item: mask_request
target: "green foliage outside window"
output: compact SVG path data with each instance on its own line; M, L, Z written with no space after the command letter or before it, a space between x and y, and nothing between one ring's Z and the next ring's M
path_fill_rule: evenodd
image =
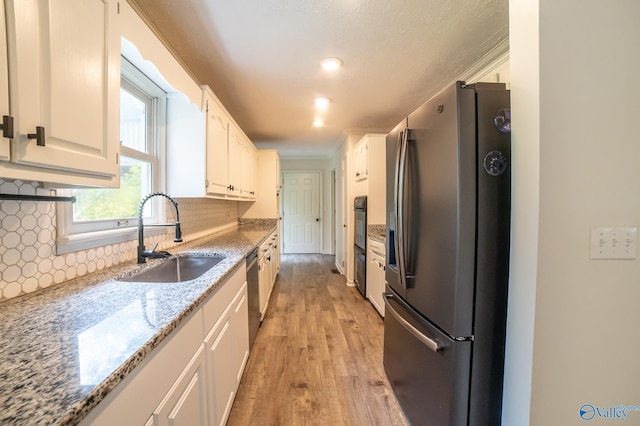
M137 217L138 213L139 205L141 201L142 167L138 165L123 166L121 168L121 184L120 188L104 189L97 188L93 189L85 189L74 191L77 201L74 207L74 221L82 221Z

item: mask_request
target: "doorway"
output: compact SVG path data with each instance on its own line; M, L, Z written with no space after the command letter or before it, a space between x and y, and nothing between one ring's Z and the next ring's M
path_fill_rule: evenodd
M351 244L349 244L349 214L352 212L349 200L349 189L348 182L349 170L348 166L349 162L349 155L347 151L341 161L341 194L342 198L341 203L341 212L340 210L342 224L340 228L341 236L341 254L339 268L342 274L346 276L349 283L352 283L353 276L350 272L349 254L351 250Z
M331 170L331 192L330 196L331 202L331 221L330 225L331 233L331 250L330 254L336 254L336 243L337 245L336 236L336 232L337 214L336 183L336 170L335 168Z
M312 253L321 253L320 180L321 173L316 171L304 172L292 172L284 171L283 176L283 191L282 195L283 211L283 253L291 254Z

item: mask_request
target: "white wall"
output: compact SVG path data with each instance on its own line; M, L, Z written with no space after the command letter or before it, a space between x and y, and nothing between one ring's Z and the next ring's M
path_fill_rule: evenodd
M321 171L321 225L322 240L321 251L324 254L334 254L333 247L332 236L333 200L331 193L331 170L335 167L332 159L309 159L281 158L281 171Z
M345 276L349 284L353 286L354 272L353 245L353 201L356 195L360 195L354 188L354 182L356 181L349 176L354 169L353 160L353 154L354 148L357 143L365 133L352 133L345 135L333 159L334 164L336 164L337 174L337 211L343 216L340 220L336 221L336 246L340 247L336 256L336 264ZM341 186L341 177L344 172L348 187L346 195L344 194ZM342 158L346 158L346 170L342 170Z
M597 226L637 226L640 222L640 199L634 183L640 182L640 144L636 122L640 107L640 87L632 82L640 70L640 3L634 0L607 2L595 0L555 0L522 1L510 0L512 108L513 112L514 182L512 256L505 384L504 425L531 425L583 424L579 411L584 403L603 409L619 405L640 405L640 309L640 263L636 260L589 260L589 228ZM640 412L629 412L626 424L640 424ZM608 420L596 417L593 424L602 424Z
M538 38L537 1L525 2L511 0L510 5L510 40L511 108L514 113L512 139L512 223L510 277L507 322L506 354L503 399L503 425L527 425L530 410L534 315L537 272L539 183L540 164L539 155L539 105Z

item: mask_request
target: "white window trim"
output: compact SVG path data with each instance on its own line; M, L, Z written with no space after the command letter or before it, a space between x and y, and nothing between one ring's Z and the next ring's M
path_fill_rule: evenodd
M73 217L73 206L67 203L56 203L56 211L57 232L56 239L56 255L64 254L108 245L117 244L138 239L138 221L137 217L133 218L123 218L119 220L129 222L118 228L84 231L70 230ZM126 76L122 78L135 85L140 86L152 92L159 90L155 105L155 113L152 118L153 122L152 127L156 133L153 137L155 137L153 170L154 192L166 190L166 135L167 113L167 100L166 93L159 86L152 82L154 87L149 86L149 78L142 79L138 77L139 70L123 57L122 68ZM145 218L145 237L167 234L173 231L165 227L148 227L154 223L164 223L166 207L160 197L149 200L156 214L153 218ZM148 160L148 157L141 156L138 151L122 146L119 151L128 157ZM68 196L72 195L72 189L60 189L56 193Z

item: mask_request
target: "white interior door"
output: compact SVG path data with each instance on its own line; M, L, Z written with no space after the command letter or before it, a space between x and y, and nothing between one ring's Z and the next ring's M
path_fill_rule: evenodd
M284 172L283 199L283 208L284 212L283 221L284 253L320 253L320 172Z

